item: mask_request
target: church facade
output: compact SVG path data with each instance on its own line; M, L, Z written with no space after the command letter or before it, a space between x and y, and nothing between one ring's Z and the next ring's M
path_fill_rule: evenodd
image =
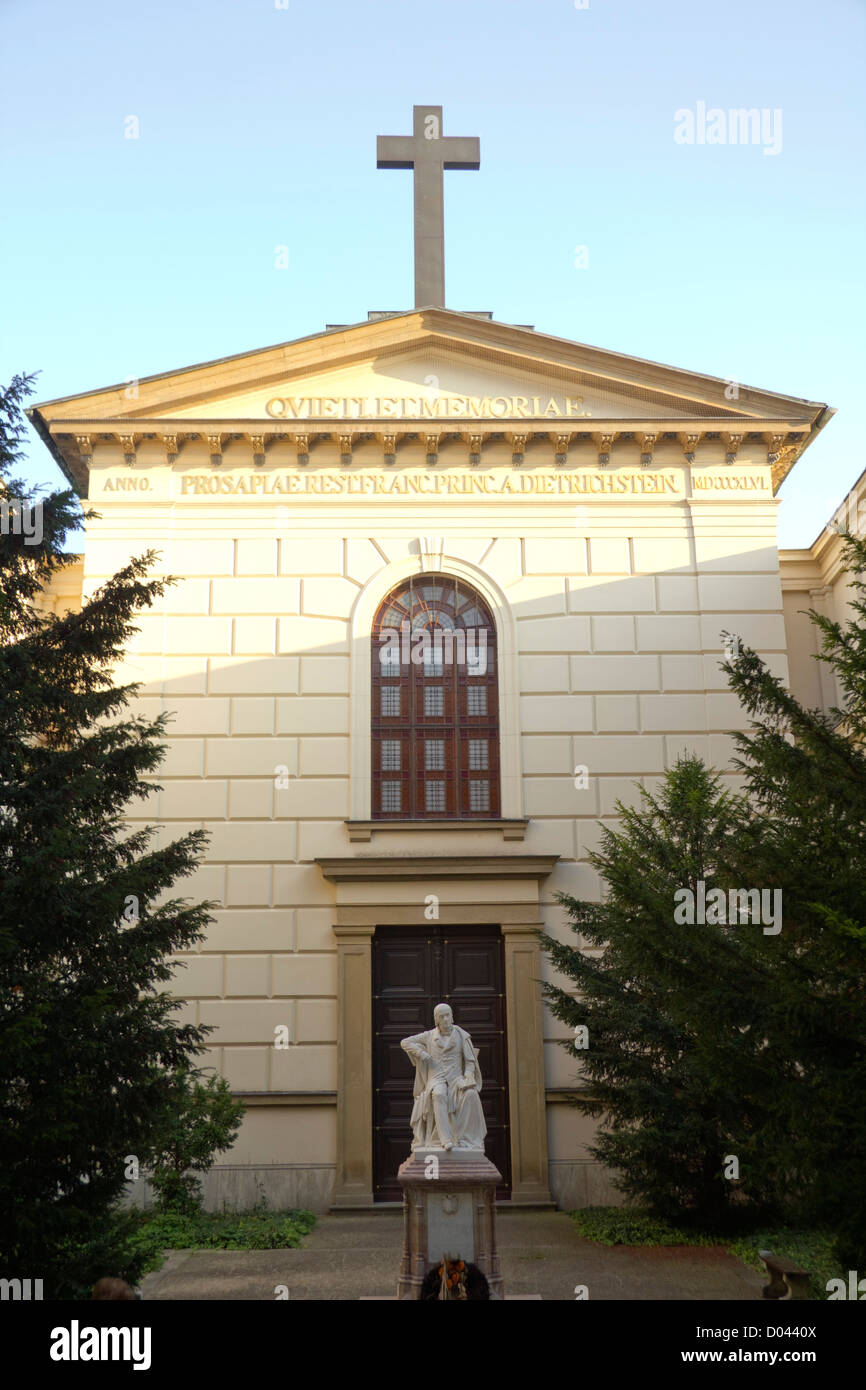
M153 547L161 553L154 571L180 578L141 620L116 679L142 683L135 708L173 715L159 790L129 810L132 823L155 822L164 838L202 827L211 834L205 863L178 891L219 903L201 949L180 958L174 986L189 1020L213 1026L207 1058L248 1106L239 1139L208 1176L208 1201L328 1207L367 1207L399 1198L395 1169L409 1153L413 1072L399 1041L432 1027L434 1005L444 1000L479 1052L488 1153L503 1174L502 1199L567 1207L617 1200L608 1176L586 1152L595 1127L565 1102L579 1084L579 1064L558 1045L566 1033L544 1008L540 983L550 975L536 932L569 932L557 893L596 898L602 887L586 857L639 783L651 789L683 750L694 750L730 777L731 732L747 723L720 670L725 640L749 643L808 703L829 706L837 696L813 656L816 637L802 611L815 606L844 617L837 539L826 531L811 550L779 553L776 540L777 488L832 412L824 405L707 378L437 306L384 315L274 347L35 407L30 417L65 473L100 515L88 524L86 553L45 598L59 609L75 607L131 557Z

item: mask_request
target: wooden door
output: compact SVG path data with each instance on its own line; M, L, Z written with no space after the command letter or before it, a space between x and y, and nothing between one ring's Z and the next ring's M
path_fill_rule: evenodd
M433 1009L439 1001L451 1005L455 1023L468 1032L478 1053L482 1077L481 1099L487 1128L485 1151L505 1179L496 1196L503 1198L510 1196L510 1162L504 981L504 946L499 927L437 927L432 924L423 928L378 927L373 940L373 976L374 1200L397 1201L403 1196L397 1180L397 1168L410 1154L414 1067L400 1046L402 1038L433 1028Z

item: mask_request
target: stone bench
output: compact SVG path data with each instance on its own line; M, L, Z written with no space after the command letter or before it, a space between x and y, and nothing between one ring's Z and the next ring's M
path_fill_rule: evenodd
M763 1298L780 1299L789 1296L791 1300L808 1300L808 1289L809 1273L792 1261L776 1255L772 1251L762 1250L758 1252L770 1276L770 1283L763 1288Z

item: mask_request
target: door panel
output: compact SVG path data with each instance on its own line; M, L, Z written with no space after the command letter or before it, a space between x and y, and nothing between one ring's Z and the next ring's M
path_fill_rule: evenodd
M451 1005L456 1023L470 1033L479 1058L482 1075L481 1099L487 1126L485 1152L503 1175L504 1182L497 1194L501 1199L510 1195L510 1173L504 983L504 947L499 927L431 927L378 927L373 940L374 1194L376 1200L400 1200L402 1193L396 1178L398 1166L410 1155L414 1068L399 1044L404 1037L432 1028L434 1006L441 1001Z

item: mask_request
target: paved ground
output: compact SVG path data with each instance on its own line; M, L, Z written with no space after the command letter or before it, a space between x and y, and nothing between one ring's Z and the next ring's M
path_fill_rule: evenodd
M576 1284L587 1285L590 1300L750 1300L761 1297L762 1277L719 1248L693 1247L645 1248L600 1246L579 1238L568 1216L561 1212L499 1211L497 1217L501 1263L506 1295L540 1294L543 1300L574 1300ZM388 1295L395 1292L402 1241L402 1212L389 1211L372 1213L337 1213L319 1217L316 1227L299 1249L245 1252L223 1251L173 1251L160 1271L147 1276L141 1285L144 1300L274 1300L276 1285L287 1285L290 1300L355 1300L364 1295Z

